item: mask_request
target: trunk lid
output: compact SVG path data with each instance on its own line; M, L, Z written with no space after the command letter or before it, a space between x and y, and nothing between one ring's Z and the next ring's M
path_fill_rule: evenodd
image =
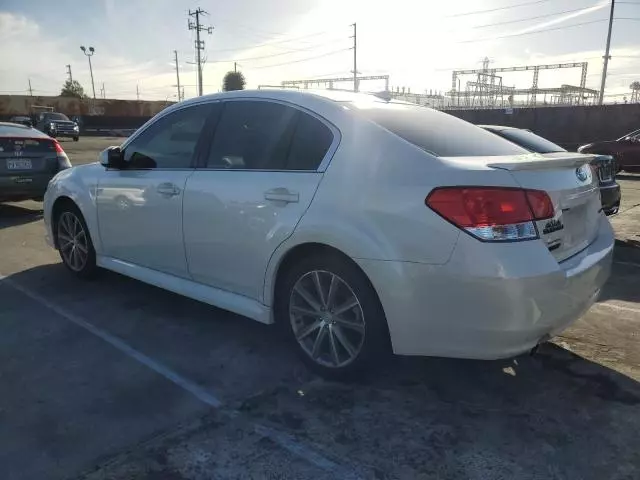
M556 259L562 261L586 248L596 237L601 216L601 203L597 176L589 164L595 157L590 155L566 153L549 156L537 155L529 155L525 157L492 157L487 163L487 167L509 171L517 183L524 188L546 191L553 203L555 212L554 218L535 222L540 236Z
M21 177L27 177L32 174L57 173L59 166L55 144L55 140L48 138L0 137L0 176Z

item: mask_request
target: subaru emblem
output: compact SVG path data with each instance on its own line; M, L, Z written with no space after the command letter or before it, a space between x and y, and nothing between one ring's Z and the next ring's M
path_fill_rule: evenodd
M584 182L588 180L590 176L590 167L587 165L582 165L576 169L576 175L578 179L582 182Z

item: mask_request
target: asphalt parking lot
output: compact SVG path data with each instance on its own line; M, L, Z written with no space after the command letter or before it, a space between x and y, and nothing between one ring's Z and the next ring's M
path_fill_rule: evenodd
M640 479L640 206L640 176L622 175L623 203L620 214L611 219L619 239L612 276L599 301L580 321L551 343L542 346L536 356L489 362L428 358L393 358L381 371L354 384L331 383L313 376L300 364L275 329L109 272L89 283L72 279L44 240L41 204L32 201L0 206L0 479L203 479L216 478L331 479ZM97 151L122 139L86 137L77 142L62 142L73 164L95 161Z

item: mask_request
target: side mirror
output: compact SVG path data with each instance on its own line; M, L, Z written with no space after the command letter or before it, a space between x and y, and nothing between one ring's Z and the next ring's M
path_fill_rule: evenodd
M122 152L119 146L111 146L100 152L98 156L98 160L100 164L107 168L118 169L122 168L123 164L123 157Z

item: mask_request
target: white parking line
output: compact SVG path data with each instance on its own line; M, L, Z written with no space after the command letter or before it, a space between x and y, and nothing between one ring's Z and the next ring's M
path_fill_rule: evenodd
M621 305L610 303L597 303L592 306L598 308L600 307L604 307L616 310L622 311L626 311L635 313L640 314L640 309L638 309Z
M214 408L219 408L224 405L219 398L183 376L133 348L118 338L86 321L82 318L53 303L35 292L0 274L0 281L10 286L36 302L44 306L63 318L84 329L103 340L134 360L146 366L189 393L204 403ZM299 442L290 434L256 423L252 423L253 430L260 435L269 439L291 453L318 467L335 474L336 478L357 480L358 476L348 469L327 458L311 448ZM241 414L237 410L222 411L231 418L238 418Z

